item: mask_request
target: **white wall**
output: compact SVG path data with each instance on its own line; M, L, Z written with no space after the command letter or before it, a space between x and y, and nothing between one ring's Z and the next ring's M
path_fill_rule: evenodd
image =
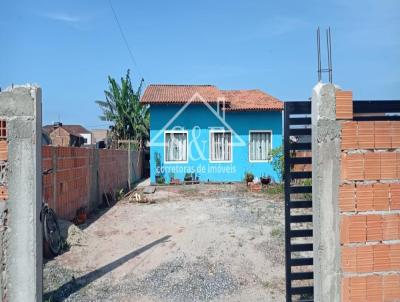
M87 143L86 141L85 145L88 144L92 144L92 134L86 133L82 134L79 134L87 140Z

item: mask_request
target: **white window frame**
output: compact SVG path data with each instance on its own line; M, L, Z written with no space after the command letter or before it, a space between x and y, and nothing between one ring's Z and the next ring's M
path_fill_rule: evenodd
M248 158L249 162L255 162L253 163L262 162L267 162L267 163L272 161L271 154L268 154L270 159L264 160L252 160L251 157L251 152L250 148L251 142L251 134L254 133L270 133L270 147L269 152L273 151L272 150L273 143L273 139L272 130L249 130L248 143Z
M213 128L215 129L210 129L209 134L209 162L212 163L232 163L233 159L233 141L232 143L233 138L232 131L223 129ZM212 160L212 150L211 145L212 147L212 141L213 133L229 133L231 136L231 140L230 149L231 159L229 160Z
M188 135L188 131L186 130L165 130L164 133L164 163L167 164L173 164L188 163L189 156L188 143L189 138ZM186 160L184 161L175 161L167 160L167 155L166 157L167 151L167 142L166 138L167 134L179 134L177 133L182 133L186 134Z

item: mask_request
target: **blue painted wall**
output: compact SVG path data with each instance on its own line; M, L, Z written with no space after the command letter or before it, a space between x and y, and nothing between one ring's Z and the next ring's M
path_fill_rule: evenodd
M150 105L151 120L150 125L151 129L150 134L151 143L150 150L150 168L151 182L155 183L157 172L163 174L168 184L171 171L175 178L183 179L186 173L196 173L201 181L242 181L246 171L252 172L257 177L270 175L278 182L277 176L269 162L249 162L249 130L272 130L272 149L282 145L282 113L278 111L270 111L226 112L225 121L232 128L245 144L244 146L232 146L232 163L217 163L209 162L209 137L210 128L219 127L227 129L205 104L189 104L165 130L171 130L175 127L180 127L188 132L188 152L191 156L186 163L164 163L164 127L182 107L181 105ZM240 145L240 139L232 133L232 142ZM160 159L160 165L157 165L156 158L158 154ZM201 154L205 154L205 158L201 159ZM195 135L198 140L192 140Z

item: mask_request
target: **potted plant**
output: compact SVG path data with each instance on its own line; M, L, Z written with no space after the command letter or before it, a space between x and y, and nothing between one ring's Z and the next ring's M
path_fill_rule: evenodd
M245 180L247 185L252 182L253 182L254 178L254 175L250 172L246 172L245 175Z
M192 174L188 173L186 173L184 177L184 181L192 181Z

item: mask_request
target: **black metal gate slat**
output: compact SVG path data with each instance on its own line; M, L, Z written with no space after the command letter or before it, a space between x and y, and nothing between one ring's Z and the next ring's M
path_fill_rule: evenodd
M309 241L313 234L312 227L309 226L305 229L293 229L301 223L312 223L312 215L304 213L291 214L291 209L308 209L312 209L312 200L301 200L302 198L295 198L291 200L292 194L307 194L312 193L312 185L308 185L303 181L312 178L312 171L292 171L293 165L300 164L306 165L312 163L312 159L310 156L304 157L296 157L296 151L311 151L312 144L307 142L312 140L305 138L311 136L311 102L286 102L284 116L284 143L285 173L284 177L285 183L285 235L286 277L286 301L290 302L294 301L292 296L301 296L295 301L313 301L313 285L299 283L295 288L291 281L298 280L313 280L313 274L312 270L313 258L308 256L299 257L296 252L313 252L313 243L297 243L290 241L303 238ZM292 272L292 267L301 267L304 266L301 272ZM291 141L292 136L302 136L302 139L298 139L299 143L295 140Z
M310 150L311 148L311 143L291 143L293 144L289 144L291 145L289 146L291 150L296 150L303 151Z
M312 162L312 158L310 157L293 157L289 159L289 163L294 165L295 164L311 164Z
M313 287L311 286L307 286L303 287L292 287L291 292L293 294L312 294L313 292ZM306 300L309 301L314 301L312 300ZM299 301L303 301L305 300L301 300Z
M312 222L312 215L291 215L290 218L290 223L297 223Z
M289 134L294 136L297 135L311 135L311 129L309 128L296 128L292 129L289 129Z
M289 190L291 194L298 193L312 193L312 186L291 186L289 189ZM289 175L290 177L290 173L288 173Z
M289 206L291 209L306 208L311 208L312 206L312 201L291 201L289 204Z
M299 230L291 230L289 234L290 238L305 237L312 237L313 235L313 230L311 229L301 229Z
M304 243L300 244L290 244L291 253L292 252L298 252L313 251L313 244L311 243Z
M291 279L294 280L302 280L313 279L313 272L297 272L295 273L291 273Z
M297 258L295 259L291 259L289 260L289 264L291 267L296 266L308 266L313 265L313 258Z
M312 174L312 172L310 171L297 171L295 172L290 172L291 174L291 179L298 179L311 178Z
M292 118L288 118L290 125L310 125L311 123L311 118L298 117L294 117Z

